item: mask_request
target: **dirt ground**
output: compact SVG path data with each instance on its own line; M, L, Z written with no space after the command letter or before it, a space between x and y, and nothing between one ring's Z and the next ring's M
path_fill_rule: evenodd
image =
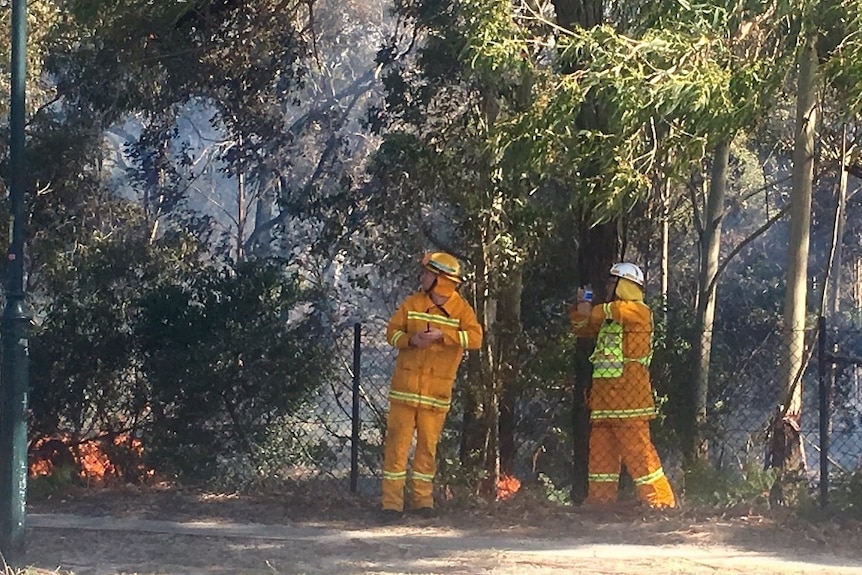
M862 574L862 524L834 521L805 522L791 516L755 514L746 509L720 515L685 510L657 513L626 504L609 509L561 508L519 494L512 500L481 507L447 504L436 519L407 518L397 525L382 525L376 516L376 499L317 493L286 492L252 496L221 495L178 489L125 488L87 490L28 501L27 560L32 572L83 575L363 575L465 575L660 574Z

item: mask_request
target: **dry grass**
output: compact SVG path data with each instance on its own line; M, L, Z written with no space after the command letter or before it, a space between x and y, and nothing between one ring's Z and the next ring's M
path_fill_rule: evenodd
M49 570L32 567L19 568L13 567L7 564L4 558L0 554L0 575L75 575L69 571Z

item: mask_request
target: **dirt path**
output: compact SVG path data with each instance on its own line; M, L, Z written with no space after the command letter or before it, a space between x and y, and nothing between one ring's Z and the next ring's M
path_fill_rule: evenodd
M478 511L447 509L435 520L412 518L392 527L378 524L371 501L342 501L302 505L279 498L247 498L169 493L103 495L93 499L50 501L34 506L28 518L28 564L48 572L81 575L457 575L670 574L812 574L862 575L862 530L858 526L797 524L791 529L765 517L697 518L685 513L650 515L634 509L614 512L543 508L515 504Z
M28 564L47 570L63 569L78 575L160 574L165 575L219 574L230 575L305 575L414 574L469 575L488 573L503 575L561 575L565 573L631 574L655 573L674 574L752 573L773 574L862 574L862 557L855 558L824 551L775 549L754 550L711 541L709 536L676 543L638 544L636 531L631 542L603 542L604 537L540 537L535 534L486 533L427 524L386 527L333 528L320 525L271 525L207 521L183 522L36 514L29 517ZM617 533L613 539L625 539L624 533Z

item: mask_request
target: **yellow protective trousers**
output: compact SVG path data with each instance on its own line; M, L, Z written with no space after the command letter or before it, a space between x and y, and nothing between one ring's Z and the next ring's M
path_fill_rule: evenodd
M382 486L382 508L399 511L403 511L405 485L410 493L409 509L434 508L433 491L433 481L436 470L436 448L445 422L446 412L392 402L389 410L384 445L383 479ZM412 467L408 482L407 466L410 449L415 433L416 441Z
M663 471L659 457L651 441L648 420L593 420L590 437L589 452L589 488L586 503L613 503L616 499L621 468L624 464L635 484L638 496L642 502L654 508L670 508L676 505L675 498L669 482Z

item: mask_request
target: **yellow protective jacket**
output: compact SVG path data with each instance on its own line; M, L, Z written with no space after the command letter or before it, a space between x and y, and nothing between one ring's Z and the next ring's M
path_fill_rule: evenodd
M481 346L483 331L471 306L455 291L441 307L436 306L428 294L422 291L408 297L393 315L387 327L387 341L399 350L393 375L389 397L392 403L399 403L444 412L450 408L453 383L465 349L475 350ZM425 349L409 346L409 338L415 333L425 331L431 326L443 331L443 338Z
M652 316L650 308L642 302L616 300L593 307L590 316L581 315L575 307L570 314L575 333L580 337L597 337L597 346L591 358L594 365L592 389L590 393L591 420L640 420L655 418L655 409L649 373L649 364L652 354Z

